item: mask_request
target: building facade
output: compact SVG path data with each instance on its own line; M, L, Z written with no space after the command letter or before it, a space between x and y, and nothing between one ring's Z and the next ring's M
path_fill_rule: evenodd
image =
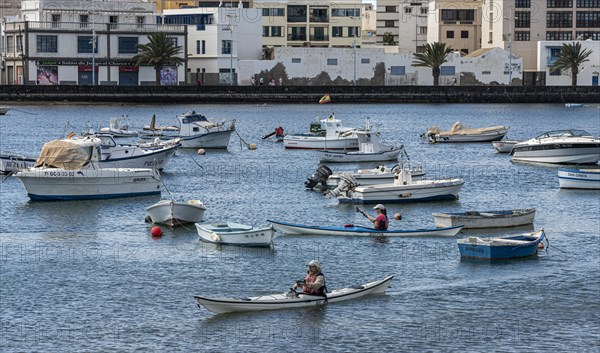
M34 1L23 1L20 15L5 19L2 28L2 48L3 74L0 79L3 84L73 84L132 85L155 84L155 69L150 66L136 66L132 59L138 52L137 45L147 43L149 34L156 32L166 32L176 44L183 47L181 58L185 60L186 26L156 24L155 8L153 3L124 1L95 1L60 1L36 0ZM185 65L164 68L161 73L161 84L172 85L185 83L185 74L186 70Z
M214 8L222 7L229 8L236 8L240 7L245 8L254 8L254 0L236 0L238 1L230 0L209 0L205 1L201 0L155 0L157 13L161 13L165 10L171 10L189 8L197 8L201 7Z
M473 52L481 48L482 4L482 0L438 0L429 2L428 31L427 42L441 42L454 49L466 54Z
M537 71L545 74L545 84L548 86L566 86L571 85L572 76L570 70L551 70L551 66L557 61L560 56L561 48L564 43L573 43L573 41L539 41L537 44ZM581 43L581 51L589 50L591 53L587 61L580 66L577 81L577 86L599 86L600 66L600 41L588 39L584 41L575 41L575 43Z
M429 1L403 0L382 0L378 1L377 12L377 43L384 46L384 34L390 33L393 41L393 45L397 45L401 51L420 52L427 41L428 25Z

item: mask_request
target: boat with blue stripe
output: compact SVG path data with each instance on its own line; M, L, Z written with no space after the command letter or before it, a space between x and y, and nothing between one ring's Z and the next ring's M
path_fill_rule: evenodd
M600 169L562 169L561 167L558 171L559 184L560 188L581 189L600 189Z
M543 229L538 232L501 237L485 238L481 238L473 236L463 239L457 239L458 247L462 258L466 258L488 260L501 260L530 257L536 255L538 251L538 245L545 237L545 233Z

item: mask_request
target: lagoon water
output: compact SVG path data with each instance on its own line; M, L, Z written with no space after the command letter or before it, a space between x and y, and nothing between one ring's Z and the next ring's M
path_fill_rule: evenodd
M211 151L199 157L194 150L181 150L164 171L162 198L201 199L208 208L204 219L266 225L267 218L307 224L369 224L353 207L304 189L303 182L319 165L312 151L286 151L282 145L259 139L281 124L287 132L304 132L317 115L327 116L332 107L347 126L361 126L366 115L379 124L383 140L404 145L413 164L422 164L429 177L463 177L466 182L458 201L387 205L390 213L402 212L404 220L391 222L391 228L433 228L432 212L537 207L534 227L504 230L462 231L459 236L497 236L545 228L551 245L534 259L494 263L461 261L454 238L400 238L384 240L357 237L277 236L273 249L249 249L216 246L200 242L194 228L167 230L159 240L150 236L150 225L144 222L145 208L159 200L159 196L95 201L53 202L30 202L17 179L9 177L0 184L0 351L315 351L504 351L599 351L600 328L600 191L559 190L556 174L558 167L511 162L509 156L495 153L491 144L427 144L418 136L434 123L444 130L457 120L468 126L509 125L511 139L527 139L550 129L577 128L600 136L600 107L593 105L571 110L561 105L295 105L64 105L22 105L0 118L0 152L36 156L45 142L85 128L86 124L107 126L109 117L129 114L131 127L138 130L155 113L161 126L175 124L175 114L196 108L210 117L236 119L239 135L259 147L254 152L243 147L235 134L227 151ZM303 277L306 261L320 259L330 289L367 282L391 274L397 276L386 294L317 308L217 315L196 306L193 295L237 297L287 291L292 282ZM333 170L354 170L358 165L334 165Z

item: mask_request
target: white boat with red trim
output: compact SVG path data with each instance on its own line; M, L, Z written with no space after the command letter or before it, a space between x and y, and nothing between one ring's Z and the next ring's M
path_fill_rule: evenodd
M292 291L284 293L251 297L245 297L240 299L232 298L208 297L198 295L194 296L197 303L198 307L203 306L208 310L216 314L234 312L274 310L310 307L339 302L363 297L368 295L384 293L386 289L391 286L391 282L394 276L392 275L382 279L361 285L348 287L331 291L322 296L311 295L299 293Z

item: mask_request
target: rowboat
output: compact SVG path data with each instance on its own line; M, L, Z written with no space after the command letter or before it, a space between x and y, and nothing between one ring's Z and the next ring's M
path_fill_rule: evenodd
M455 122L450 129L446 131L442 131L436 126L429 128L425 135L428 139L430 143L451 142L485 142L501 140L507 133L510 127L502 126L495 126L479 128L466 127L459 122Z
M470 211L459 213L433 213L436 227L450 227L459 225L463 225L464 229L487 228L491 228L512 227L532 224L534 220L536 208L523 209L477 212L479 211Z
M545 234L543 229L537 232L503 237L486 238L472 237L457 240L458 247L462 258L470 258L488 260L497 260L529 257L537 254L538 248L538 244L544 239Z
M229 245L233 245L255 247L266 247L271 246L274 230L271 226L264 228L259 228L230 222L224 223L212 223L210 224L196 223L196 228L201 240L208 242Z
M201 222L206 209L202 202L198 200L190 200L182 202L179 202L171 200L162 200L157 203L146 208L148 214L149 222L157 224L165 224L172 227L174 226Z
M426 229L406 230L381 230L352 225L350 224L342 226L314 226L288 223L268 220L275 229L287 234L321 235L334 236L372 236L395 237L428 236L454 236L464 227L460 226L444 228Z
M518 142L519 141L513 140L501 140L499 141L493 141L492 144L498 153L510 153L512 149Z
M583 189L600 189L600 169L558 169L559 186L560 188Z
M354 299L373 294L380 294L385 292L385 290L391 286L391 282L394 276L392 275L382 279L361 285L334 290L323 296L308 295L291 291L286 293L240 298L242 299L228 298L213 298L196 295L194 297L197 303L198 307L203 306L208 310L216 314L234 312L272 310L311 307Z

